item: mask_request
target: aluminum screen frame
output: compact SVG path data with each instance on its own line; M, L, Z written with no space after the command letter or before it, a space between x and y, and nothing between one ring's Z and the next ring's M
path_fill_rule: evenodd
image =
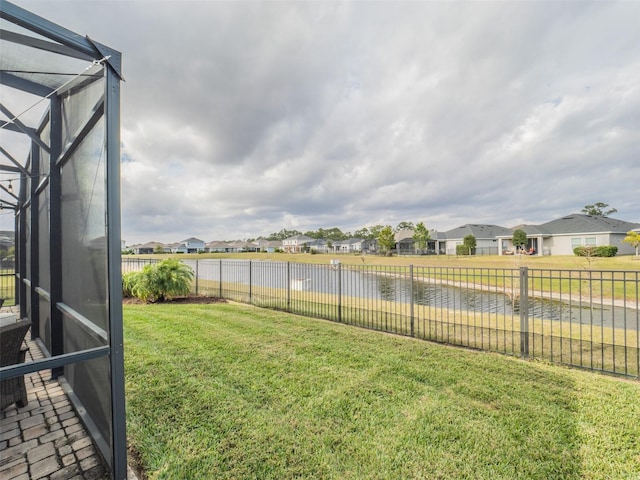
M127 473L120 242L120 108L121 54L113 49L70 31L4 0L0 0L0 27L11 25L0 32L4 58L0 80L3 92L12 91L43 97L47 108L38 124L13 117L13 110L0 103L0 109L8 121L0 121L4 130L23 134L21 139L29 143L26 161L12 155L8 146L0 152L0 199L4 208L10 207L15 211L16 279L16 302L20 307L20 315L32 321L31 335L43 349L46 358L0 369L0 379L49 369L60 381L110 469L112 479L126 479ZM22 75L18 72L43 60L59 66L64 75L54 74ZM17 195L2 185L8 174L15 181L12 186L19 188ZM87 65L69 81L70 65ZM91 292L89 301L77 292Z

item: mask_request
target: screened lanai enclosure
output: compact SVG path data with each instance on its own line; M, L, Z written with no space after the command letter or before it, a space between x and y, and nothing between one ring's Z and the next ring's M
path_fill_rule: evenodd
M0 0L0 205L4 230L14 230L15 263L3 265L3 274L11 267L12 291L20 316L31 321L30 334L44 352L44 358L0 368L0 380L19 377L32 372L50 370L52 377L58 378L111 471L112 478L126 478L126 451L120 253L120 102L121 54L83 35L79 35L4 0Z

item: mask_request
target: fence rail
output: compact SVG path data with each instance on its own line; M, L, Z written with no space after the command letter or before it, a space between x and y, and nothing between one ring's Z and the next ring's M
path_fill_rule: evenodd
M640 377L640 271L543 270L524 267L516 269L349 265L327 265L247 260L206 260L184 260L196 273L192 286L192 294L213 296L372 329L434 341L528 358L532 358L636 378ZM141 268L154 260L123 258L123 273Z

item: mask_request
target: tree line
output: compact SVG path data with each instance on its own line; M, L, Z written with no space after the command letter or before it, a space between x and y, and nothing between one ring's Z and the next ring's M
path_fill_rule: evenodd
M414 230L416 227L413 222L407 221L402 221L394 228L388 225L377 225L360 228L352 233L348 231L344 233L339 227L325 228L320 228L316 230L311 230L303 232L295 229L290 229L283 228L278 232L274 232L265 237L258 237L270 241L283 240L298 235L304 235L316 239L323 239L336 241L347 240L351 238L358 238L368 240L378 239L383 229L388 227L394 234L403 229ZM418 225L424 225L421 221ZM251 241L256 239L248 239Z

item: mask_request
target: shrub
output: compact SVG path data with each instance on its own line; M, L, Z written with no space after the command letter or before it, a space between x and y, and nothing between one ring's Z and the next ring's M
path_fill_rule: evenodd
M456 245L456 255L469 255L474 254L475 250L475 248L467 246L468 245Z
M613 257L617 254L618 248L617 246L612 246L582 246L576 247L572 250L576 256L591 257Z
M608 246L604 246L596 247L596 251L600 254L597 256L606 257L615 257L618 251L618 247L609 245Z
M126 295L127 291L133 296L137 297L146 302L150 303L161 302L172 297L188 295L190 291L191 284L194 274L192 268L176 259L171 258L155 264L149 264L144 267L142 271L135 272L131 272L123 276L123 295Z
M122 276L123 292L123 297L128 298L135 296L134 293L134 289L137 282L137 278L140 273L139 271L132 271L127 273Z

